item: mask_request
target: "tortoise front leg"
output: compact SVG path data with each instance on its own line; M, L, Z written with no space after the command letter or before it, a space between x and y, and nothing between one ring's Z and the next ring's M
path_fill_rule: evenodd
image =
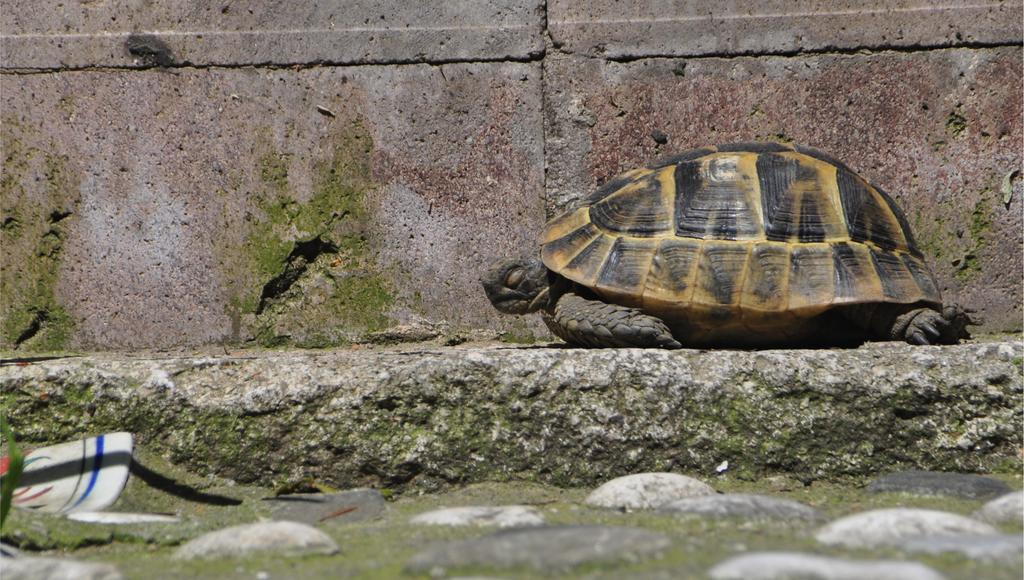
M669 329L661 319L643 313L636 309L585 298L569 292L560 297L551 314L543 318L552 332L570 344L592 347L640 347L681 348L681 344L674 339Z

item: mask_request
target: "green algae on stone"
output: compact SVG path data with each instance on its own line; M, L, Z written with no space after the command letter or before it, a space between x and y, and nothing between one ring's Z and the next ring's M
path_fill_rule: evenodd
M948 115L945 126L945 130L951 137L956 138L963 134L967 127L967 119L957 111L953 111Z
M793 143L794 139L781 132L776 132L772 133L760 133L755 135L754 141L772 142L784 144L788 145Z
M288 166L291 156L272 152L268 152L261 157L259 161L260 176L263 182L268 184L281 193L288 191Z
M1012 344L944 346L941 366L906 356L911 348L887 345L831 352L801 351L783 354L731 352L588 351L583 349L444 349L412 353L398 349L258 354L254 356L161 361L78 359L5 369L1 399L24 442L58 442L86 432L130 431L180 465L247 483L313 478L337 487L376 485L434 490L469 481L531 480L570 486L594 484L625 473L666 470L710 474L726 459L729 478L755 482L780 472L804 483L826 479L854 479L902 468L1017 473L1020 438L1010 420L1020 401L1020 368L1010 362L1021 350ZM174 387L147 387L152 375L173 377ZM938 353L914 352L934 361ZM851 365L859 371L833 376Z
M914 214L914 226L912 231L917 245L924 253L928 260L940 260L949 252L948 245L948 239L952 234L949 230L945 217L941 215L923 215L918 209Z
M230 301L230 314L240 328L248 320L248 334L263 346L284 346L327 347L345 344L367 333L386 328L390 323L387 313L394 301L392 287L385 272L377 265L372 249L366 196L378 187L372 175L373 140L361 119L338 123L339 128L325 138L326 157L311 160L313 179L308 196L293 190L289 176L294 156L278 152L268 137L256 139L260 149L258 173L260 184L253 203L262 215L249 225L240 253L248 284L235 284Z
M3 173L0 180L0 274L0 347L31 351L53 351L63 349L69 342L74 328L73 321L57 297L56 291L64 243L78 204L79 188L77 175L67 167L68 158L55 152L57 148L53 145L46 151L24 145L25 132L17 122L4 118L0 135L4 148ZM24 184L36 180L44 182L43 190L29 193Z
M913 214L914 222L913 232L918 246L932 263L941 263L952 269L953 276L962 283L974 280L982 273L983 267L981 257L985 250L992 227L992 217L994 209L990 191L984 190L975 205L964 208L948 202L937 206L935 215L925 215L918 211Z
M533 344L537 343L539 339L533 333L526 323L521 319L516 319L512 324L510 329L500 335L500 341L515 344Z
M972 243L971 247L952 263L957 268L954 274L957 279L966 282L974 279L981 273L982 269L979 255L984 249L989 232L992 226L991 216L992 212L992 203L988 197L982 197L975 205L971 211L968 221L968 233Z

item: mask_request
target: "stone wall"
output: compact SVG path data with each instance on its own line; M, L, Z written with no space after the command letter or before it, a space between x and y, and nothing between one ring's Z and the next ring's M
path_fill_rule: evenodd
M430 332L499 332L516 341L544 333L536 322L499 317L480 292L476 275L495 257L529 251L545 218L618 172L666 154L704 144L756 139L800 142L832 153L892 194L905 209L946 296L978 309L987 332L1021 329L1022 10L1019 2L940 3L933 0L841 2L767 0L709 8L663 1L510 0L413 4L397 2L234 3L112 1L49 3L10 0L3 11L0 56L2 155L0 348L21 350L167 348L213 343L332 345L410 325Z

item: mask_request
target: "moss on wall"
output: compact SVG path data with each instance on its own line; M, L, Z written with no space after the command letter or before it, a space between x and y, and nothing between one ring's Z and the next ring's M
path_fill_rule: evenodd
M26 144L26 130L13 119L4 119L0 126L0 138L3 148L3 170L0 182L0 279L0 348L30 351L50 351L66 348L73 330L73 321L57 297L56 288L64 244L78 203L79 187L75 173L67 168L67 159L52 142L46 151ZM43 182L42 194L29 198L24 183L38 180Z
M502 333L499 338L503 342L515 344L534 344L538 341L538 337L534 334L526 322L521 318L517 318L512 322L508 331Z
M385 328L389 323L387 312L393 303L392 286L377 264L368 241L371 235L365 197L377 187L372 175L373 140L361 119L337 122L339 128L325 137L326 157L311 160L312 186L307 196L296 190L289 175L297 162L291 154L279 152L267 135L258 136L258 185L253 201L259 215L250 222L236 260L242 264L248 283L234 286L230 309L243 333L266 347L288 345L322 347L343 344L366 333Z
M962 256L952 263L956 267L955 276L962 281L968 281L977 277L981 273L982 268L979 256L985 246L989 232L992 226L991 217L993 210L990 198L982 197L971 211L968 223L968 234L973 245Z
M959 282L968 282L977 278L982 272L983 267L981 257L985 251L991 234L994 205L991 191L987 190L982 192L974 205L961 207L952 205L940 206L938 215L923 215L919 212L915 214L913 231L918 245L930 261L953 269L953 275Z

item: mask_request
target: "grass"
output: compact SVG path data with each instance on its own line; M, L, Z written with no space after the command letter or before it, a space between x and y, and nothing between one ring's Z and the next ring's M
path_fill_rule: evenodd
M0 433L7 444L8 456L3 458L2 470L3 474L0 478L0 531L7 521L12 505L13 495L24 468L25 459L16 442L5 416L0 413Z

